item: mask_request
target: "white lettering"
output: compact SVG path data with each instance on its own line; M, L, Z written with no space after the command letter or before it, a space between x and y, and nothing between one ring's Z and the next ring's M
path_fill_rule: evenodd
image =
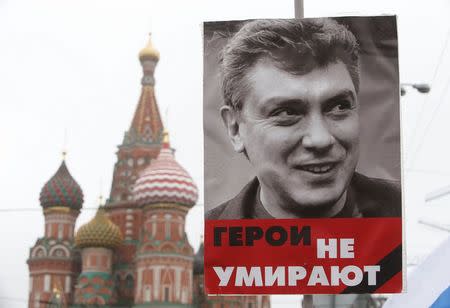
M297 285L297 281L302 279L306 277L306 271L304 267L298 266L289 266L288 269L288 285L291 286L295 286Z
M307 286L338 286L342 285L349 286L354 286L358 285L362 282L365 272L367 275L368 285L372 286L377 284L377 273L381 270L379 265L359 267L355 265L349 265L344 267L336 266L325 267L316 265L311 268L311 272L307 272L304 266L287 266L287 273L288 277L287 286L297 286L300 280L307 278ZM277 266L255 267L237 266L239 267L212 267L220 281L218 285L221 287L228 286L234 272L235 272L234 282L234 286L259 287L265 286L269 287L274 286L286 286L286 266Z
M376 285L376 273L380 271L380 266L378 265L374 265L376 266L364 266L364 271L368 273L368 285Z
M245 286L252 286L254 282L255 287L256 286L262 286L262 279L261 268L259 267L251 267L249 272L248 273L246 267L237 267L236 272L235 286L242 286L244 282Z
M273 271L273 267L269 266L265 268L265 286L273 286L276 280L278 286L285 286L285 267L283 266L276 267L275 271Z
M344 284L348 286L355 286L361 283L363 276L362 270L359 267L351 265L343 268L341 272L341 279ZM352 280L349 275L350 273L354 273L354 277Z
M326 258L326 254L328 251L328 258L337 258L337 239L329 239L329 244L326 244L326 239L317 239L317 258L321 259Z
M343 238L345 239L340 239L340 258L354 258L354 239L352 238Z
M314 286L318 284L320 284L324 286L329 286L329 282L326 274L323 267L321 266L314 266L313 268L307 285L310 286Z
M335 286L339 285L339 284L340 279L344 285L349 286L355 286L361 283L363 276L362 272L360 268L356 266L351 265L344 267L340 272L338 266L332 266L331 269L331 285ZM349 276L350 272L354 274L354 278L350 278Z
M213 267L213 268L216 273L216 274L220 280L219 286L227 286L232 273L234 269L234 267L226 267L224 271L222 268L223 267Z

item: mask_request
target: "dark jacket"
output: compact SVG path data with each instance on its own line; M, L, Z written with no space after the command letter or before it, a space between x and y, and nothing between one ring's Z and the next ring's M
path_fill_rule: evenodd
M344 208L336 217L401 217L402 213L401 191L399 182L373 178L370 178L355 172L351 180L347 193L347 199ZM204 219L213 220L242 219L262 218L269 218L254 214L260 202L258 201L259 181L255 178L243 188L241 192L234 198L207 212Z

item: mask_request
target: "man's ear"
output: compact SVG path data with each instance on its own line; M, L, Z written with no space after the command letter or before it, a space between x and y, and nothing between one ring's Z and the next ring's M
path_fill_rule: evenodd
M227 105L228 106L223 106L220 110L221 116L231 142L235 151L239 153L240 152L244 152L245 148L239 127L240 123L238 119L239 115L238 112L231 107Z

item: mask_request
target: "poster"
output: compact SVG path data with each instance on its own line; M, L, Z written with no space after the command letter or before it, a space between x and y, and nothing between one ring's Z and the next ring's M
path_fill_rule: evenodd
M208 294L329 294L352 293L397 293L403 290L402 207L398 55L396 16L356 17L204 22L204 112L205 156L205 286Z

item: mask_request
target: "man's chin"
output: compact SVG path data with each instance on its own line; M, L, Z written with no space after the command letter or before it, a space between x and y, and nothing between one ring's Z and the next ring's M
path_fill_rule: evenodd
M304 200L306 201L301 203L297 202L296 201L296 206L300 209L322 209L320 208L326 209L332 207L337 203L338 199L331 199L329 200Z
M338 202L344 192L336 193L337 192L329 193L324 192L322 193L319 192L313 195L309 194L310 195L296 196L293 201L293 206L291 206L291 211L293 208L299 212L304 211L327 211L334 207Z

